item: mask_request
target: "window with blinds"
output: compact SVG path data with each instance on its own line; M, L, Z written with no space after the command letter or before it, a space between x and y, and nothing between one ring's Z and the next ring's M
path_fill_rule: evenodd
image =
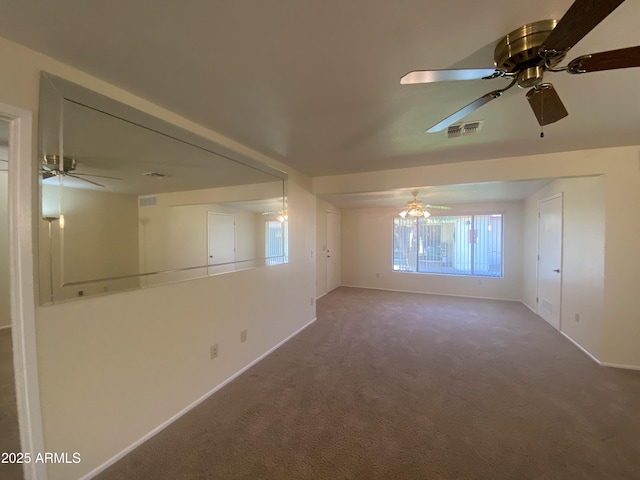
M265 222L265 249L266 265L275 265L289 262L288 261L288 221L281 222L276 220Z
M503 277L503 217L500 213L488 215L434 216L427 218L393 218L393 271L439 274L466 275L488 277Z

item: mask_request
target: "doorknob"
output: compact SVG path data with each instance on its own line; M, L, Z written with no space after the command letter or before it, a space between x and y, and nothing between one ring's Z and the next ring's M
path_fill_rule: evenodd
M554 269L553 271L557 273L560 273L560 269Z

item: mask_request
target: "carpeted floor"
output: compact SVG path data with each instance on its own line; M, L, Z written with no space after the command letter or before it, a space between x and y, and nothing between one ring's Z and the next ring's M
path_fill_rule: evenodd
M4 329L0 331L0 454L3 452L21 452L17 412L13 366L11 333L11 329ZM21 465L0 463L0 478L4 480L17 480L23 478Z
M121 479L492 479L640 479L640 372L600 367L520 303L365 290L342 287L318 301L318 320L267 358L97 477L102 480Z

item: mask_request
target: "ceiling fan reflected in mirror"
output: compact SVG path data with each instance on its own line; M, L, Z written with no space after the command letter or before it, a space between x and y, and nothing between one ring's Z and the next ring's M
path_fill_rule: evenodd
M577 57L564 66L559 66L569 50L625 0L576 0L560 20L544 20L522 26L507 35L496 45L494 53L495 69L483 69L418 70L409 72L401 78L401 84L410 84L465 80L489 80L497 78L511 79L506 87L494 90L475 100L431 127L426 132L431 133L442 131L492 100L497 98L515 85L528 90L526 97L541 127L558 121L569 115L552 84L544 81L544 73L549 72L566 72L573 74L636 67L640 67L640 46L607 51Z
M43 180L57 176L68 176L91 184L100 187L105 188L105 186L92 180L85 178L86 176L118 180L122 180L121 178L115 177L91 174L76 172L77 162L74 158L64 156L62 162L60 161L61 157L55 154L43 155L42 167L40 171L42 175Z
M413 200L407 202L407 206L404 210L399 213L400 217L405 218L408 216L411 217L422 217L427 218L431 215L428 209L437 209L450 210L450 207L446 206L430 205L426 205L421 201L417 199L418 191L412 191Z

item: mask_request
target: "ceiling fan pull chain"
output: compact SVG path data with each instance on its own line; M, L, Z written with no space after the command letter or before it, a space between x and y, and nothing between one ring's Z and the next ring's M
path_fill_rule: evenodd
M541 122L541 127L540 138L544 138L544 97L541 102L541 117L542 121Z
M544 95L541 99L541 122L541 127L540 138L544 138Z

